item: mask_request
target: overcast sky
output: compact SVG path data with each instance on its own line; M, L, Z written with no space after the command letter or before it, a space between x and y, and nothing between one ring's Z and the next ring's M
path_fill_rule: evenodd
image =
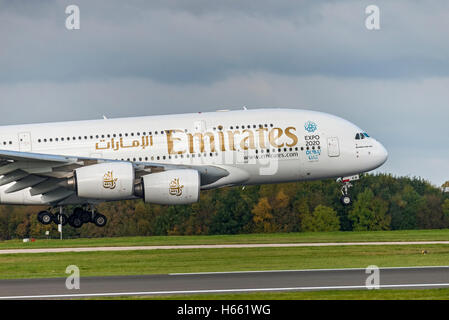
M128 1L110 0L62 1L0 0L0 87L1 125L96 118L208 111L226 108L276 107L318 110L338 115L358 125L383 143L389 151L389 160L379 171L397 175L418 176L440 186L449 176L449 1L389 0L382 1L346 0L331 1L271 0L154 0ZM73 3L80 8L81 30L67 30L65 8ZM367 30L365 7L375 4L380 10L380 30Z

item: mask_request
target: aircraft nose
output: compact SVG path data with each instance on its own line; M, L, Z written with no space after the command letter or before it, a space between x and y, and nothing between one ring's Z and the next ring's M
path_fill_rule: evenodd
M378 162L378 166L380 166L385 163L388 158L388 152L384 146L379 142L377 142L376 151L375 150L376 156L376 161Z

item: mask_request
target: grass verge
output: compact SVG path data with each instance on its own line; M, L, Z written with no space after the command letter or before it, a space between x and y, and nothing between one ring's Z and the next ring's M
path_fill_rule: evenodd
M312 232L259 234L222 235L200 236L167 236L133 237L100 238L84 239L68 239L64 240L54 239L38 239L34 242L24 243L20 240L16 240L0 241L0 249L43 248L113 246L176 245L224 244L275 243L342 242L364 242L387 241L449 241L449 229L439 229L437 230L411 230L389 231L347 232Z
M0 279L66 277L65 270L68 265L77 265L80 269L82 277L91 276L104 276L204 272L242 271L261 270L282 270L332 268L364 268L371 264L381 267L429 266L448 265L449 257L449 245L391 245L389 246L352 246L318 247L266 248L212 249L188 249L111 252L87 252L16 254L8 254L0 255ZM421 254L422 250L426 250L428 254Z
M294 292L257 293L221 294L176 295L169 296L150 296L116 297L111 297L95 298L95 300L101 299L102 300L449 300L449 288L442 289L393 290L389 289L379 290L334 290L312 291L302 292L298 291Z

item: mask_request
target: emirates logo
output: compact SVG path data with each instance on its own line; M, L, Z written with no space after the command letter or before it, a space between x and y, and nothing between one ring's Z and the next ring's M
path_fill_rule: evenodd
M112 190L116 188L116 183L118 179L116 178L114 178L113 173L112 171L109 171L104 175L103 186L106 189L110 189Z
M169 189L169 194L171 195L178 196L178 197L182 195L182 190L183 192L184 185L181 185L179 180L180 180L179 178L175 178L170 182Z

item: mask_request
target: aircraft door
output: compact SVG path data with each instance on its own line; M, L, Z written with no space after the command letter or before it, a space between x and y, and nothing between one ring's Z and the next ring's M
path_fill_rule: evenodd
M330 157L338 157L340 154L339 141L337 137L330 137L327 139L328 155Z
M31 134L28 132L22 132L24 133L19 133L19 150L23 152L28 152L32 151L32 149Z
M194 130L195 132L199 132L201 133L205 131L206 131L206 122L203 120L199 120L194 122Z

